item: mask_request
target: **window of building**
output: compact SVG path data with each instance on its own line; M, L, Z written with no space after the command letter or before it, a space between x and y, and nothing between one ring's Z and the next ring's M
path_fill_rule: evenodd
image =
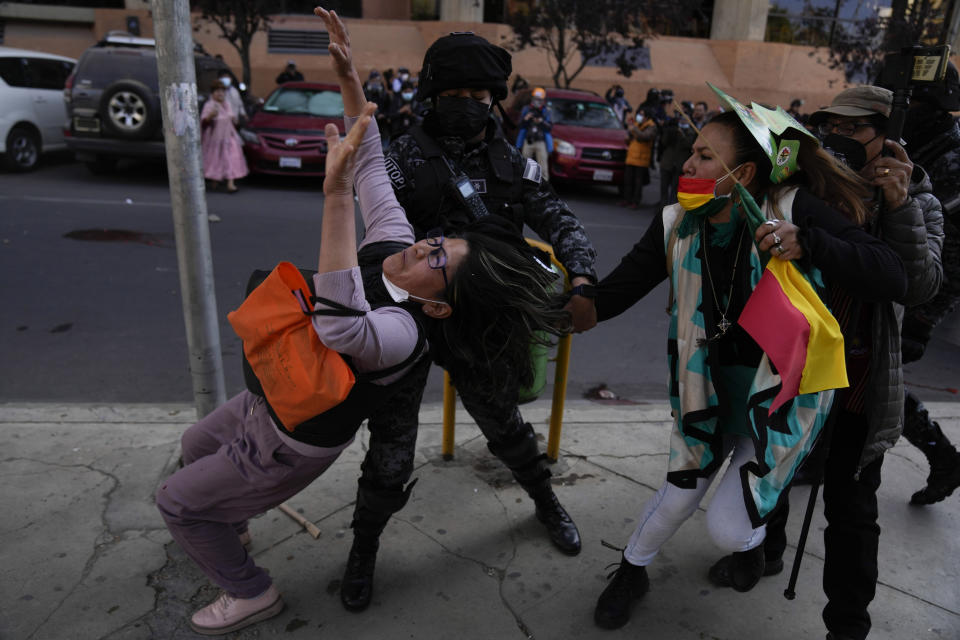
M327 55L330 39L327 31L305 30L275 29L271 28L268 32L268 53L302 53Z
M846 40L864 39L867 23L888 17L890 13L891 0L867 0L859 2L852 2L845 0L773 0L769 8L765 40L801 45L820 46L832 46Z

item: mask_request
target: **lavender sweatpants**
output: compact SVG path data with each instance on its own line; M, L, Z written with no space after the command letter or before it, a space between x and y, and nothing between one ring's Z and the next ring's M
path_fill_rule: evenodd
M157 492L156 503L173 537L212 581L233 597L252 598L264 592L272 584L267 572L256 565L239 540L239 532L245 530L247 519L280 504L306 487L329 467L350 442L334 448L307 447L317 456L300 454L282 442L261 398L244 390L187 430L181 438L184 467L169 477Z

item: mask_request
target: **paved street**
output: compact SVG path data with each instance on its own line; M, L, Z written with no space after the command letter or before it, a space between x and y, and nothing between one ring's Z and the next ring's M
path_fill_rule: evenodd
M162 164L123 164L114 176L92 176L82 165L60 158L27 175L0 173L0 268L6 275L0 285L8 303L0 307L0 401L192 402L168 185ZM323 194L319 179L277 178L249 181L238 194L209 193L207 211L221 220L210 225L227 395L241 390L240 345L225 315L239 303L251 269L268 268L285 259L307 268L316 262ZM664 396L666 315L666 288L663 284L626 313L574 339L568 396L577 397L603 383L624 399L660 401ZM561 193L582 219L599 254L598 272L607 274L644 232L653 214L652 207L634 211L618 208L612 187L565 189ZM907 383L928 400L954 401L960 384L960 347L945 340L947 329L940 328L924 360L906 367ZM441 376L435 368L425 399L439 402ZM651 202L658 188L656 180L645 189Z

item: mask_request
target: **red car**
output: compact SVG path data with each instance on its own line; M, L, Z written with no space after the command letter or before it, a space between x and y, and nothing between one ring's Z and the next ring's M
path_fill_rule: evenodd
M552 124L553 150L549 159L551 180L621 185L623 180L627 141L627 132L613 110L603 97L588 91L546 88L546 103ZM518 123L522 107L530 102L530 89L518 94L510 110L510 117Z
M295 174L309 176L324 176L325 170L326 142L323 129L327 123L335 123L341 130L343 126L343 102L338 85L310 82L288 82L275 89L260 108L240 131L244 144L244 152L251 172L270 174Z

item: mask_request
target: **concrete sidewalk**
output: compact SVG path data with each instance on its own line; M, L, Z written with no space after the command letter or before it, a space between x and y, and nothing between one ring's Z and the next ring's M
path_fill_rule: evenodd
M663 404L605 405L580 400L567 402L560 460L554 468L558 496L580 526L584 551L574 559L555 552L533 514L532 503L493 456L461 407L455 460L446 462L440 456L440 406L423 407L415 477L421 478L407 507L391 521L382 540L373 605L361 615L344 611L337 592L351 540L349 525L364 442L359 437L328 473L289 503L322 529L316 540L276 509L252 521L253 555L272 573L288 605L283 615L230 636L236 638L536 638L540 640L639 638L672 639L822 639L822 508L815 515L794 602L782 597L795 551L788 550L787 570L744 595L711 586L705 572L720 553L709 540L701 510L665 547L650 569L652 588L626 627L610 633L592 625L593 606L606 581L606 565L619 561L619 554L600 545L601 538L622 547L633 529L642 503L663 482L670 418ZM214 598L217 592L171 540L152 502L157 484L175 468L179 436L195 419L191 405L0 405L0 426L3 523L0 527L0 639L196 638L187 625L188 614ZM909 507L909 496L924 484L928 468L921 454L903 440L886 456L880 493L881 559L872 640L960 639L960 494L930 508ZM960 402L928 406L953 441L960 441ZM790 540L796 542L808 488L794 490ZM524 415L544 434L549 404L543 400L524 407Z

